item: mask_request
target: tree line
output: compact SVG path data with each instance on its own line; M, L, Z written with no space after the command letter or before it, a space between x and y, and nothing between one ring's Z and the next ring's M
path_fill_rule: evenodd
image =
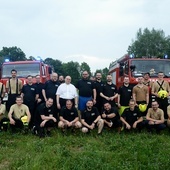
M154 28L150 30L146 27L143 31L141 27L137 32L135 40L132 40L131 44L128 46L127 53L135 58L140 58L144 56L150 58L156 57L161 58L170 58L170 36L165 36L165 34L163 30L158 30L154 29ZM103 76L103 80L105 80L107 75L109 71L107 67L103 69L99 69L92 73L90 68L88 64L84 62L80 64L77 62L70 61L66 63L62 63L62 61L56 59L50 58L46 58L43 62L50 65L53 69L56 72L60 75L70 75L72 78L73 83L75 83L81 77L81 73L85 70L89 71L90 76L95 74L97 72L101 72ZM26 57L25 53L19 48L15 46L13 47L3 47L1 51L0 52L0 64L2 64L3 63L5 59L9 59L11 61L19 61L32 60L36 60L36 58L32 56Z
M81 73L86 70L87 71L89 72L90 76L96 75L94 74L97 72L101 72L103 76L103 80L105 80L109 70L108 69L107 67L103 69L99 69L92 73L89 65L85 62L82 62L80 65L78 62L70 61L66 63L64 63L61 61L57 59L50 58L46 58L43 62L46 64L50 65L52 67L53 71L57 72L60 75L66 76L69 75L72 77L72 83L75 84L81 77ZM19 48L15 46L13 47L3 47L1 51L0 52L0 62L1 66L2 64L5 60L5 59L9 59L9 61L24 61L29 60L33 61L36 60L36 57L30 56L27 58L24 52Z

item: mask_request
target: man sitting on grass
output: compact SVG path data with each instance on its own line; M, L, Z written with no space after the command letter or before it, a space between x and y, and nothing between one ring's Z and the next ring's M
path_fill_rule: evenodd
M66 102L66 106L63 106L63 107L60 112L59 115L59 120L60 120L58 124L58 127L64 130L64 129L69 128L77 128L75 129L81 128L82 125L81 124L79 120L77 109L74 107L73 106L73 102L71 100L67 100Z
M122 121L121 123L120 118L118 111L116 107L111 107L110 102L109 104L108 102L104 104L104 110L102 112L102 117L104 120L104 122L108 127L113 128L117 128L118 132L119 133L120 133L122 125Z
M23 105L23 100L21 96L17 96L19 97L16 97L16 104L12 105L10 108L10 110L8 114L8 117L10 121L10 125L12 132L15 132L16 128L23 129L24 127L24 125L21 119L26 115L27 117L27 125L30 121L31 116L30 113L29 109L24 103Z
M89 130L93 130L97 125L98 128L98 133L99 135L102 131L104 124L103 118L102 120L96 107L93 107L93 101L91 100L88 101L87 101L86 105L86 109L82 112L81 117L81 121L83 126L82 128L82 132L85 133L89 132Z
M35 121L35 125L38 130L39 135L40 137L44 137L46 136L44 135L51 136L51 131L52 127L56 127L57 117L54 113L53 103L53 99L51 98L47 98L46 102L43 103L39 105L36 111ZM45 131L46 129L46 133Z
M156 132L159 134L161 130L165 129L166 125L164 123L164 113L162 109L158 108L159 106L158 102L157 101L153 101L151 105L152 107L153 108L149 108L146 116L146 122L148 130L148 132L152 133L153 129L156 129Z
M132 98L129 102L129 108L126 108L122 114L120 118L120 120L124 123L125 129L125 130L138 129L139 133L141 131L143 124L142 125L143 119L143 117L142 117L140 112L138 108L135 107L135 102Z

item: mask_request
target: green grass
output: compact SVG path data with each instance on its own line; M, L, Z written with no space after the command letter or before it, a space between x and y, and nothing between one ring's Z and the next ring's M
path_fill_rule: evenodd
M75 135L69 133L65 136L57 129L52 132L53 137L40 139L39 137L28 134L29 135L18 134L12 135L8 132L0 132L0 169L38 170L49 170L53 169L62 170L91 170L95 169L112 170L112 169L119 170L136 170L140 169L148 170L169 169L170 161L170 135L168 131L165 131L162 135L153 134L151 135L146 132L139 133L124 133L118 134L112 131L108 131L105 129L101 136L97 136L97 130L89 134L83 134L79 132Z

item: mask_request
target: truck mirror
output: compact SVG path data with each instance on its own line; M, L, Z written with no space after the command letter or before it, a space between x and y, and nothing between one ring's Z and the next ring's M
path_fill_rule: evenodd
M130 68L131 72L134 72L136 67L135 65L131 65Z
M51 74L52 74L52 68L50 66L48 69L48 73Z
M124 71L123 66L120 66L119 71L119 76L123 76L124 75Z

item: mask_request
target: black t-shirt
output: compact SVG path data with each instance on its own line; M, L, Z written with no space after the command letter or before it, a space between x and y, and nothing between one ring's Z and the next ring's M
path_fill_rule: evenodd
M132 110L129 109L131 108L126 108L121 116L122 117L126 120L126 122L130 124L131 125L133 125L135 121L139 120L137 119L141 117L141 113L138 108L135 108L132 112Z
M120 87L118 91L118 94L120 94L120 102L121 106L128 106L129 105L129 101L132 97L132 91L133 87L131 85L127 86L127 87L123 85L123 86Z
M112 118L106 118L106 122L107 120L109 123L110 120L114 121L115 120L119 120L120 118L120 116L117 108L115 107L110 107L112 108L108 111L104 109L103 108L102 114L105 113L107 115L114 113L116 116Z
M82 112L81 117L81 119L84 119L87 124L90 125L95 121L93 120L97 120L96 119L99 115L99 113L96 107L92 107L92 110L90 111L86 109Z
M107 83L105 84L104 84L103 88L103 92L102 93L106 96L110 97L114 96L117 92L117 88L115 84L112 83L111 85Z
M37 91L38 95L39 93L39 97L42 101L44 99L42 93L42 89L44 88L44 84L42 83L35 83L35 84Z
M101 81L102 82L95 81L94 84L96 90L97 96L96 98L99 99L101 99L100 92L104 91L103 90L104 83Z
M54 81L50 80L46 82L43 89L44 89L46 93L46 97L48 98L52 98L55 102L56 98L56 92L60 84L58 81Z
M35 98L36 94L38 94L36 86L34 84L30 85L29 84L25 84L22 89L22 93L24 94L23 100L24 98L24 102L35 102Z
M82 79L78 81L76 85L76 87L79 91L79 95L83 97L91 97L93 94L93 89L95 89L94 84L91 80L88 80Z
M53 106L49 107L46 107L46 103L43 103L39 105L36 110L36 114L34 115L36 115L35 122L39 124L40 123L44 120L41 119L41 115L47 116L54 115L52 116L56 117L54 113L54 107Z
M76 108L72 107L71 109L67 109L65 105L61 110L59 114L59 116L61 116L66 120L70 122L74 120L74 119L78 117L78 113Z

